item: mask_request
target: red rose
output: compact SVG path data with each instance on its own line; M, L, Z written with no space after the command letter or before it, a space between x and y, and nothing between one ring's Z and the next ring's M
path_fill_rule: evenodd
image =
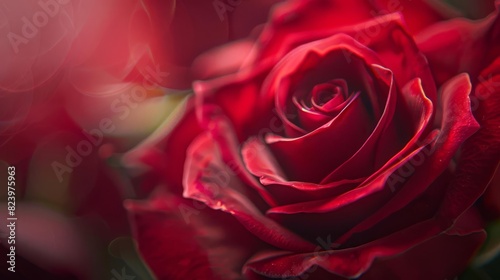
M470 101L492 83L473 84L468 73L455 75L442 84L435 81L432 70L412 35L441 19L429 17L423 27L407 9L400 13L381 15L385 10L362 1L319 1L293 1L276 9L249 56L234 64L240 68L233 74L194 84L195 96L187 101L181 118L131 153L125 159L131 162L139 160L151 166L154 175L144 185L161 184L151 201L127 203L140 251L159 279L386 279L450 279L461 273L485 238L481 219L473 205L485 190L499 162L498 111L500 104L498 88L489 91L490 97L474 108ZM499 73L496 61L486 72ZM219 63L224 73L229 73L227 64ZM418 0L415 7L430 8ZM218 71L200 65L212 74ZM409 18L409 30L402 18ZM485 37L498 35L484 32Z

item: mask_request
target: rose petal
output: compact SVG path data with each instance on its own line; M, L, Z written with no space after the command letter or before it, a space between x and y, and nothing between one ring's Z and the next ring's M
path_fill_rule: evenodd
M321 251L319 245L314 253L298 254L290 254L286 252L278 252L273 255L257 256L247 262L244 269L244 273L249 273L249 270L270 278L288 277L310 275L315 271L314 265L321 267L333 274L348 278L366 277L364 279L390 279L391 277L399 279L419 279L423 276L432 279L442 279L455 276L462 271L472 255L485 238L485 232L478 228L464 227L462 222L458 224L448 232L429 236L429 222L424 222L413 226L384 238L353 248Z
M423 91L420 81L416 79L405 88L402 96L405 104L411 108L412 123L419 124L415 126L413 136L399 153L395 155L381 168L366 180L357 188L332 199L327 199L272 208L268 210L268 214L275 218L286 219L288 225L299 231L306 229L308 232L321 231L326 228L317 228L318 219L320 220L333 218L344 221L331 227L332 232L340 233L344 230L353 226L362 219L371 213L390 198L390 194L394 188L393 183L394 180L390 180L391 174L404 165L417 154L424 149L425 146L436 138L437 130L426 136L422 146L415 147L417 143L428 126L433 113L432 104L426 97ZM309 216L309 219L304 217L300 218L293 218L300 213L319 213L317 214L299 214L302 216ZM291 223L292 220L303 221L307 226ZM328 212L328 217L322 217L320 213L324 213ZM346 219L346 213L349 213L349 219ZM388 192L380 192L385 189Z
M197 103L199 108L197 113L201 124L206 126L210 121L211 112L220 111L216 114L224 114L231 122L236 131L237 136L239 141L243 141L251 135L260 134L263 127L268 127L272 117L272 98L261 94L261 85L273 65L262 64L252 71L243 71L206 82L202 81L198 81L193 84L193 88L196 94Z
M420 49L427 57L435 78L438 84L442 84L454 76L462 72L468 72L473 79L478 76L480 71L485 67L500 54L500 49L497 42L500 38L500 20L498 10L482 20L476 21L460 18L438 23L427 28L417 35L415 39Z
M255 190L260 195L254 201L261 200L268 205L273 206L277 204L270 195L247 171L240 156L239 144L234 134L234 130L229 121L226 117L218 114L206 107L200 107L199 112L205 116L211 116L204 118L206 127L205 128L210 135L220 148L220 156L224 163L226 163L230 169L230 173L236 173L241 181Z
M277 7L273 12L271 16L271 21L265 27L258 41L262 46L259 52L259 56L255 62L265 59L274 57L278 55L277 60L283 54L282 47L287 45L284 43L291 34L313 30L326 30L354 24L371 18L369 13L371 7L367 1L334 1L315 0L311 1L288 1Z
M348 240L343 243L342 247L354 247L383 237L431 218L433 217L439 208L446 191L445 185L446 186L450 183L453 173L447 170L437 177L423 193L402 208L392 214L370 228L350 235ZM340 239L333 241L338 245L342 240ZM357 224L352 228L356 228Z
M442 97L444 117L442 121L439 137L433 141L430 153L426 153L422 157L426 160L418 166L410 161L410 164L415 170L409 179L400 175L396 178L398 185L395 184L391 187L400 186L402 189L396 193L391 200L387 202L379 209L364 221L356 226L340 238L337 242L341 243L354 233L369 229L391 214L402 208L413 200L426 190L431 183L448 167L449 163L465 139L469 137L478 129L478 125L471 112L470 107L469 94L471 90L471 86L468 76L464 74L457 77L442 87ZM421 162L420 158L417 162Z
M500 115L498 109L500 105L500 61L500 57L487 68L483 71L481 75L483 82L476 87L473 98L479 102L477 109L474 113L481 127L477 132L464 143L460 157L457 166L455 179L450 186L438 216L442 219L443 224L450 224L466 209L472 205L483 193L494 175L496 170L500 163ZM460 110L453 108L457 114Z
M426 96L434 103L437 99L436 87L426 58L419 50L411 35L407 32L402 18L396 14L392 14L380 19L378 30L374 35L370 36L370 25L365 25L363 29L357 33L360 37L355 37L359 42L365 44L379 55L379 59L384 62L381 65L391 70L395 77L396 84L401 88L416 78L420 79ZM371 24L376 26L376 23Z
M134 236L137 241L140 252L143 257L159 279L240 279L241 268L248 256L262 245L233 219L228 214L202 207L185 199L164 193L157 193L149 200L144 202L134 201L126 201L125 206L128 210Z
M381 135L383 132L387 133L388 128L393 118L397 102L397 90L394 84L392 72L390 70L377 65L372 65L373 70L382 81L380 87L376 88L381 92L387 92L387 96L385 98L386 103L381 117L372 133L357 152L336 169L326 176L321 182L322 184L343 179L354 179L369 176L377 166L374 164L376 155L379 158L383 158L392 155L381 155L374 151L377 151L376 146L380 140ZM401 145L401 144L396 141L385 141L390 145L396 148ZM385 101L382 97L380 101L381 102ZM384 83L387 88L384 88Z
M249 191L224 163L221 158L221 149L217 147L212 138L209 134L201 134L192 143L189 149L184 171L184 197L194 199L204 203L211 208L215 210L220 210L231 214L251 232L263 240L277 247L287 250L307 251L313 249L313 245L263 215L249 197Z
M384 172L380 171L371 176L355 188L335 197L275 207L268 210L267 215L306 237L312 238L319 233L327 233L332 235L337 238L349 229L353 227L379 208L387 201L391 198L391 187L389 179L391 174L400 168L422 150L425 146L415 150L407 156L399 157L397 162L392 161L383 168ZM431 135L431 137L436 137L437 132ZM328 221L335 221L335 223L328 223Z
M256 138L252 138L244 143L241 153L246 167L254 176L259 177L261 182L273 197L281 205L296 203L320 199L326 197L332 197L340 194L352 188L362 182L364 178L356 180L344 180L330 184L324 185L310 183L297 181L289 181L283 172L272 154L262 141Z

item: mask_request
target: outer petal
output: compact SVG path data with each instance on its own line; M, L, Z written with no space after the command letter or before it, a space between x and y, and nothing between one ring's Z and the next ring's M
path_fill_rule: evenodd
M279 221L296 232L299 232L310 239L314 239L319 234L331 234L333 238L337 238L363 220L378 209L392 197L391 186L388 182L391 174L400 168L417 154L427 147L423 146L408 155L393 162L384 167L384 172L376 173L368 178L357 187L336 197L281 206L271 208L267 213L271 217ZM430 142L438 134L434 132L426 142ZM332 224L330 221L336 221Z
M267 24L262 33L259 42L263 46L260 50L259 59L268 58L280 53L280 50L290 35L304 31L319 30L326 30L354 24L371 18L370 13L371 5L366 1L359 0L353 1L306 0L308 1L296 0L294 1L288 1L276 8L271 15L271 21Z
M500 40L500 18L497 11L484 19L477 21L473 21L461 18L435 24L424 30L416 36L416 41L420 49L427 57L435 78L438 84L442 84L452 77L462 72L468 72L472 78L472 82L476 83L475 77L479 75L480 71L495 59L500 53L500 46L498 43Z
M442 103L444 115L439 136L433 144L432 151L430 154L424 154L424 165L412 167L417 170L409 178L401 177L397 179L401 184L393 185L392 188L399 187L403 188L388 202L381 208L363 222L352 229L339 240L336 242L344 242L347 237L353 233L371 228L386 217L402 208L413 200L426 190L430 185L448 166L450 161L463 142L479 128L470 110L469 94L471 90L470 82L466 74L457 77L444 86L442 93ZM468 208L464 208L460 210L463 211Z
M357 247L345 249L320 251L320 246L315 253L299 254L291 254L284 252L279 252L273 255L256 256L246 264L244 272L249 274L249 270L270 278L301 276L310 276L317 269L313 266L318 266L333 274L348 278L365 277L361 279L423 279L443 279L449 277L453 278L463 270L469 259L485 238L485 233L477 226L477 222L471 222L470 217L464 217L463 222L459 222L449 231L435 235L430 235L429 223L425 222L411 227L386 237Z
M245 261L260 245L251 235L227 214L202 207L192 201L163 193L145 202L128 201L124 204L128 210L134 236L137 241L141 254L155 274L160 279L240 279L240 270Z
M235 130L239 141L243 141L251 135L263 133L263 128L268 128L272 116L273 100L269 97L262 94L261 89L263 82L271 69L273 65L269 63L263 64L255 68L233 74L209 81L196 81L193 86L196 95L197 109L197 115L200 121L201 125L206 127L209 122L213 113L219 114L223 113L226 117L230 119Z
M476 87L473 98L479 101L478 107L474 113L481 125L480 130L464 143L457 167L455 179L450 186L441 209L440 214L443 223L448 223L460 216L462 211L472 205L483 193L493 177L500 162L500 82L500 57L486 69L482 73L481 77L484 82Z
M220 210L231 214L251 232L263 240L277 247L287 250L306 251L314 249L313 245L262 214L261 210L257 206L251 199L252 197L256 198L252 190L248 189L223 161L224 151L214 143L214 139L208 134L203 134L194 140L188 152L188 157L185 165L184 178L184 197L194 199L204 203L214 210Z

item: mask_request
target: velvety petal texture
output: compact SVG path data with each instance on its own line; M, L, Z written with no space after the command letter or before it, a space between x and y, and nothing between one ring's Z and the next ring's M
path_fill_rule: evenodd
M461 271L456 269L468 262L468 257L474 252L485 237L484 231L471 229L468 225L463 228L458 225L446 232L429 239L420 238L423 234L424 227L416 225L406 230L379 240L356 247L347 249L319 251L320 247L315 252L307 254L291 254L284 252L268 253L255 256L245 266L247 274L252 275L252 271L271 279L283 277L313 277L319 266L332 274L347 279L359 278L364 279L420 279L424 277L430 279L440 279L452 277ZM422 243L413 246L410 240L420 239ZM429 249L438 254L428 255ZM446 255L445 262L439 257ZM320 279L330 279L325 277Z
M148 163L154 171L157 184L163 180L172 195L142 203L130 202L128 208L132 216L141 253L161 279L197 278L203 272L211 279L451 279L463 272L485 238L483 221L475 204L490 184L500 161L497 45L498 13L476 22L452 18L461 15L455 8L435 1L373 1L297 0L277 4L261 33L203 55L195 62L197 76L203 79L193 84L194 96L188 97L185 108L174 125L127 155L126 160ZM169 236L187 245L194 258L173 271L173 252L161 253L152 240L169 240ZM172 223L178 216L175 209L189 202L204 208L195 215L196 223ZM227 235L227 244L216 234L207 240L199 238L211 227ZM235 257L229 260L211 257L215 249ZM163 226L161 234L153 233L157 222ZM152 220L152 213L161 212L162 220ZM180 232L168 232L167 225L178 228ZM225 269L219 267L221 260L228 263ZM245 233L234 237L235 229ZM160 209L154 206L171 203Z
M155 195L151 200L142 202L134 202L130 201L125 204L134 228L134 236L139 243L139 249L158 279L241 279L240 272L246 259L260 247L259 242L248 233L230 216L220 212L201 207L201 204L194 204L190 201L164 192Z
M497 4L497 10L484 19L474 21L467 19L459 18L441 22L432 25L418 33L416 37L416 41L419 47L425 54L428 59L437 82L441 84L457 74L465 71L471 74L473 83L476 83L480 72L485 68L500 55L500 47L498 43L500 39L500 19L498 16L498 11L500 4Z

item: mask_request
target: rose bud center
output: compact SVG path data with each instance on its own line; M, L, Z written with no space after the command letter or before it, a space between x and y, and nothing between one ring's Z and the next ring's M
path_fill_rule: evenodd
M311 100L313 107L319 110L323 111L328 112L333 110L343 103L346 99L348 95L347 86L345 80L341 79L336 79L329 82L316 85L312 90Z

